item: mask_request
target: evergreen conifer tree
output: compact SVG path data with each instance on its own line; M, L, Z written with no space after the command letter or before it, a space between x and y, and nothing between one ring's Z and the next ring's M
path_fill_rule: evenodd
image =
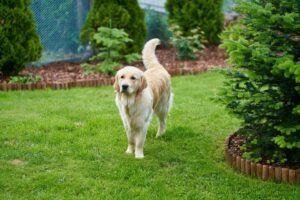
M93 36L101 26L122 29L126 30L125 31L134 42L128 44L126 53L133 52L140 52L143 46L146 35L146 27L144 21L144 11L140 8L137 0L94 0L92 7L88 15L84 26L81 32L81 40L84 44L92 40Z
M41 52L42 48L39 38L36 31L35 25L30 8L31 0L1 0L0 7L0 72L6 75L12 75L17 73L24 68L24 64L37 60L41 56Z
M186 36L191 34L190 31L196 28L200 28L205 34L207 40L211 43L218 43L219 39L218 35L220 34L223 28L223 14L222 10L223 0L190 0L186 1L180 0L167 0L166 4L166 8L169 13L169 25L174 23L180 26L183 32Z
M244 156L255 161L264 161L270 163L287 163L287 164L300 167L300 51L300 0L240 0L236 10L241 13L243 17L240 24L233 27L223 34L224 40L223 46L228 52L230 56L230 61L233 65L235 70L230 74L231 80L223 96L228 108L243 119L243 127L237 132L246 136L247 140L244 149L245 151Z

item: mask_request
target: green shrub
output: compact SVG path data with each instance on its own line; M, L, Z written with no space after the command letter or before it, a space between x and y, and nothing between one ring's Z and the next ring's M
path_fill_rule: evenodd
M0 6L0 71L5 75L17 74L21 70L24 68L24 64L37 60L41 55L42 46L38 37L30 8L30 0L11 0L9 1L1 1Z
M35 76L29 75L31 76L12 76L10 79L9 83L24 83L22 84L31 83L36 83L42 80L43 79L39 76Z
M81 32L81 40L84 44L93 39L93 36L97 31L100 26L109 27L111 22L113 28L124 29L125 31L134 42L128 44L124 50L126 53L139 52L142 50L146 34L146 27L144 21L144 14L143 10L139 6L137 0L126 1L116 0L94 0L92 7L88 15L84 26ZM94 42L93 44L94 48L96 46Z
M224 91L223 99L228 108L243 119L243 127L237 132L246 136L247 141L244 147L245 152L244 156L255 161L265 161L271 163L283 163L300 167L300 52L300 48L299 44L300 40L300 1L296 0L243 0L238 3L237 10L245 17L241 20L240 25L236 25L223 34L224 42L223 46L228 52L230 57L229 62L234 65L234 70L230 74L231 80L228 84L227 90Z
M161 42L161 45L167 47L169 44L171 33L168 29L167 18L168 17L151 9L146 9L145 12L145 20L147 28L147 34L146 41L147 41L154 38L159 38Z
M190 35L191 30L199 27L205 34L206 39L211 43L218 43L219 39L218 35L220 34L223 28L223 20L224 16L223 15L222 8L223 0L199 0L187 1L171 0L167 0L166 4L166 8L169 13L169 24L178 24L183 32L184 36Z
M173 25L169 28L173 34L171 38L172 43L176 49L176 54L177 58L181 60L190 59L196 59L197 57L197 52L198 52L205 47L203 44L206 41L204 37L204 33L198 28L192 29L191 32L191 36L183 36L183 34L179 26L177 25Z
M111 75L115 73L116 69L120 66L119 61L124 60L130 63L137 61L140 57L139 54L135 53L124 55L120 52L126 48L126 44L134 42L129 38L127 33L124 30L120 29L104 27L99 27L97 33L93 37L94 42L100 47L98 54L91 58L91 60L103 60L103 62L99 64L95 65L85 64L82 65L83 69L88 73L95 72L100 72Z

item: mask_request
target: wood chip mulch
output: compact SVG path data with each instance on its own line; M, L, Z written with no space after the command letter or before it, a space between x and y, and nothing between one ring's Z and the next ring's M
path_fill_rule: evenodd
M228 65L226 62L227 56L226 52L216 46L209 46L202 51L198 56L198 60L181 61L176 59L176 53L175 49L171 48L166 49L166 48L157 49L156 54L161 62L172 75L189 74L187 73L182 73L191 71L197 73L201 72L213 67L227 67ZM96 80L103 79L111 77L103 74L87 74L80 68L80 63L61 62L57 62L38 67L28 67L23 70L19 73L20 76L37 75L42 76L42 83L62 83L78 81L89 80ZM0 75L0 83L8 83L10 77L4 77ZM139 62L132 65L144 69L142 62ZM180 73L176 74L176 70L178 71L180 68Z
M240 147L244 144L245 144L246 140L246 137L239 135L232 135L229 140L229 149L228 147L229 152L235 155L243 157L242 156L244 152L241 149Z

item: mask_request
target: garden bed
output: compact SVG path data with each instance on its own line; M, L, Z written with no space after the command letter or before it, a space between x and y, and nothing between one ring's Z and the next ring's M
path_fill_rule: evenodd
M240 147L244 142L244 137L236 135L232 135L226 139L225 146L225 158L228 163L234 170L243 174L249 175L255 177L257 177L263 180L269 180L279 182L284 182L288 183L295 184L295 183L300 184L300 171L288 166L273 165L269 165L265 163L256 163L249 160L243 158L242 155L243 153Z
M39 67L30 67L26 68L19 73L20 76L40 76L43 80L33 84L13 84L9 83L10 77L0 77L0 90L8 91L11 90L26 90L51 88L54 89L64 89L74 87L89 87L103 85L109 85L113 83L114 77L102 74L85 74L81 68L79 63L74 63L58 62ZM219 67L227 67L228 65L226 61L227 56L224 50L214 46L209 46L200 53L197 60L187 61L181 61L176 59L176 50L171 48L165 49L158 49L156 53L160 61L166 68L172 76L176 75L197 74L207 70L207 69L218 66ZM140 69L144 69L142 62L139 62L132 65L139 67Z

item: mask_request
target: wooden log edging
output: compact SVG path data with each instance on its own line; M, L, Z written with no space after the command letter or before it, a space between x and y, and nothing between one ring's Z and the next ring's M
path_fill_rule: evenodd
M92 87L108 85L112 85L114 82L114 77L106 77L102 78L87 80L81 80L69 82L61 83L46 83L42 82L31 84L18 84L4 83L0 84L0 91L4 91L25 90L47 89L49 89L48 88L56 90L61 89L67 89L77 87ZM194 75L207 71L207 68L200 67L198 68L172 68L168 70L171 76L188 75Z
M27 84L16 84L4 83L0 84L0 91L6 91L23 90L27 90L46 89L51 89L55 90L62 89L67 89L77 87L93 87L107 85L112 85L114 81L114 77L107 77L109 78L104 78L88 80L81 80L69 82L61 83L47 83L43 82Z
M240 173L254 177L256 177L263 180L268 180L278 182L283 182L293 184L300 184L300 170L291 169L282 167L276 167L269 165L262 164L253 162L245 159L240 156L238 156L229 151L229 147L230 137L228 137L225 142L224 155L227 162L234 170Z

